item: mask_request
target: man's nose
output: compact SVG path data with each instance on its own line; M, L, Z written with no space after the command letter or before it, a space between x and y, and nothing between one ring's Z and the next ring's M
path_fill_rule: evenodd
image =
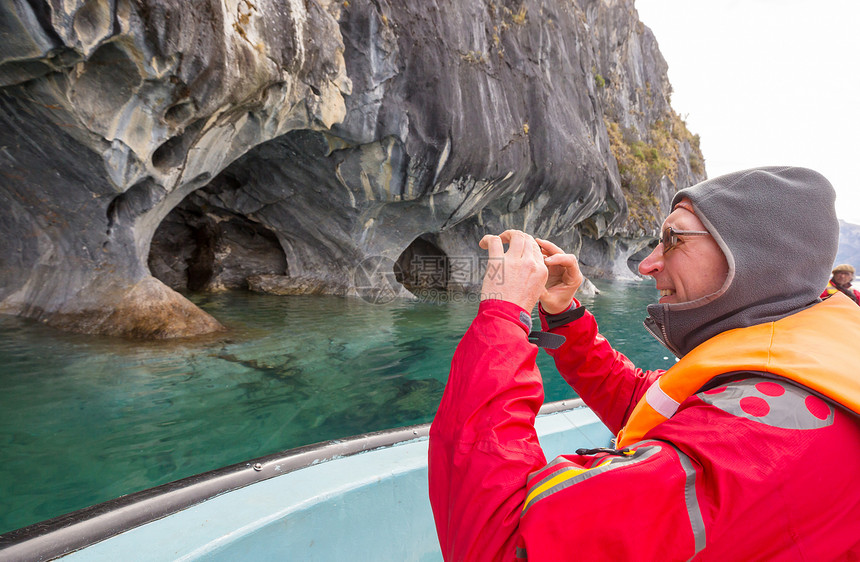
M654 276L663 270L664 264L664 256L662 243L659 243L646 258L640 262L638 269L640 274Z

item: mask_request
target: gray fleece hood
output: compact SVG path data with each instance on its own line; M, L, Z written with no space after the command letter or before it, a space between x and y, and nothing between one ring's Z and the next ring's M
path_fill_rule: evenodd
M690 302L649 305L645 326L676 356L681 357L703 342L724 331L777 320L802 310L815 303L827 283L837 250L839 226L834 207L835 192L827 179L812 170L794 167L766 167L742 171L707 180L677 193L672 202L672 208L684 197L689 198L697 215L725 254L729 267L726 283L715 293Z

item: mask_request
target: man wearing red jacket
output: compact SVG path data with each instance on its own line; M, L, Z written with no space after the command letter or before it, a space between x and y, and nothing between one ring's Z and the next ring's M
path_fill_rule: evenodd
M855 273L854 267L849 264L839 264L832 271L832 276L827 286L820 296L822 299L827 298L838 292L841 292L853 300L856 304L860 305L860 291L852 288L852 283Z
M429 459L430 499L445 560L860 560L860 421L860 378L850 368L860 363L860 351L853 340L860 327L860 309L840 294L822 302L817 298L836 253L838 230L832 186L820 174L801 168L769 168L748 170L710 180L679 192L663 225L661 241L638 269L655 278L660 302L649 306L646 328L680 359L668 372L639 370L600 335L594 318L572 297L583 279L574 257L547 241L513 230L480 241L491 257L504 259L503 278L487 276L477 317L456 349L446 390L431 429ZM536 436L533 422L543 400L542 378L534 363L538 349L526 339L531 327L530 311L539 300L542 328L566 339L552 354L560 373L618 437L615 450L559 457L547 463ZM793 256L794 270L784 272L785 255Z

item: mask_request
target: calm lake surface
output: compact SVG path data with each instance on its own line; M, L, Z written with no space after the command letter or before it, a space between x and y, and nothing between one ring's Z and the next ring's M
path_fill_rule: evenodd
M139 490L264 455L315 442L389 428L431 421L443 390L454 349L477 310L477 302L449 303L395 302L383 305L333 297L282 297L236 292L216 295L193 295L189 298L229 327L229 333L195 341L146 343L63 333L31 321L0 315L0 533ZM652 282L597 283L602 294L582 300L597 317L602 333L639 366L650 369L671 367L675 359L642 328L645 306L657 298ZM545 379L547 402L576 396L557 373L550 358L542 351L538 362Z

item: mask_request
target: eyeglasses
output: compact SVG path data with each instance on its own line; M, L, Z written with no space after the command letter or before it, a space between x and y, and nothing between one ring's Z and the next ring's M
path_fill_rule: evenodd
M710 233L706 231L700 231L678 230L670 227L663 231L661 238L661 243L663 246L663 253L664 255L681 243L681 237L686 236L693 236L710 235Z

